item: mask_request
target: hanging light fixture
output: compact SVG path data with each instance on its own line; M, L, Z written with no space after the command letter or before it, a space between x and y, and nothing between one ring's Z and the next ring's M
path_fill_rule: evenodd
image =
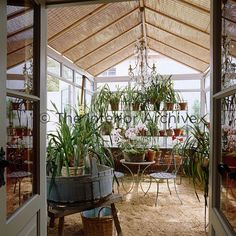
M135 63L133 68L131 64L129 65L128 74L130 77L132 82L134 82L141 86L142 86L150 82L151 78L157 73L156 71L156 67L154 62L152 66L149 65L148 60L148 52L149 50L147 45L146 36L145 24L144 15L144 7L140 7L140 12L141 20L142 26L141 24L142 38L136 41L134 53L135 59Z
M131 64L129 65L128 74L133 82L137 83L139 85L143 85L147 84L156 73L156 67L154 63L153 64L152 66L149 65L148 60L148 49L146 43L144 39L140 39L135 45L135 64L132 68Z

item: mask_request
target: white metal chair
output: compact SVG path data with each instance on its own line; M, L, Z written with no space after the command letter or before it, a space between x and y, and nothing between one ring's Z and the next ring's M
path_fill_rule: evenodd
M120 182L122 186L122 187L124 190L127 195L133 188L133 184L134 186L133 180L132 183L131 187L127 190L125 186L124 185L123 178L124 180L125 174L123 172L115 171L114 174L115 179L116 177L117 186L117 190L119 194L120 192L120 188L119 190L120 186Z
M182 205L182 202L178 194L176 186L176 179L178 171L182 163L182 157L180 156L175 155L171 154L169 157L169 155L162 159L160 165L166 166L166 170L159 172L152 173L148 176L150 176L150 184L147 191L146 190L145 195L147 194L151 186L152 180L154 179L157 185L157 189L155 206L157 206L157 203L159 191L159 183L163 181L164 180L166 180L168 189L171 195L171 191L169 185L169 180L173 180L174 184L175 191L179 200L181 203Z

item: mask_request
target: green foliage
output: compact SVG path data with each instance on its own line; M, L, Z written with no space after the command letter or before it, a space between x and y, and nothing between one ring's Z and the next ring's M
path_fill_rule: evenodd
M69 167L73 166L77 167L84 163L86 158L88 158L88 153L93 153L98 159L100 163L104 164L113 165L109 151L105 151L105 144L103 139L100 133L100 129L92 119L91 120L88 114L80 116L78 112L74 108L75 117L77 118L75 123L70 123L66 120L68 116L65 110L60 116L57 124L57 128L55 133L48 134L47 162L47 166L48 174L51 174L55 176L61 175L62 166L66 166L68 175L69 175ZM53 106L57 115L59 112L54 103Z
M109 102L112 103L119 103L121 99L121 95L122 97L123 91L118 87L117 86L117 91L113 92L109 90Z
M208 189L209 167L209 137L208 122L202 117L199 122L195 124L190 127L190 135L183 143L179 142L173 147L174 152L184 157L183 166L185 174L192 177L193 183L195 190L196 196L198 196L196 189L196 185L203 184L204 188L204 195L206 199L208 195Z
M110 101L110 93L111 93L108 85L106 83L106 85L102 87L100 91L99 91L93 96L92 101L91 111L100 116L106 116L108 109L108 108Z

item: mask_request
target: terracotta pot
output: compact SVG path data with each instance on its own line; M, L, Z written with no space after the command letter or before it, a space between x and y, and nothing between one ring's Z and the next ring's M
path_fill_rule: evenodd
M182 110L186 110L187 108L187 102L180 102L179 105L179 109Z
M147 131L143 129L144 130L139 131L139 134L137 135L142 136L146 136L147 132Z
M23 128L19 127L20 128L14 128L15 132L14 131L15 135L16 136L27 136L28 134L28 129L27 128Z
M171 129L167 129L166 132L167 136L172 136L173 134L173 130Z
M167 111L173 111L174 109L174 103L169 102L168 101L165 105Z
M156 157L156 151L151 149L150 150L149 148L148 153L146 160L150 162L154 161Z
M119 103L110 103L111 107L111 110L114 111L118 111L119 109Z
M165 130L159 130L159 135L161 136L165 136Z
M145 152L141 153L133 154L134 153L130 154L132 153L123 152L124 158L126 161L131 162L143 162L145 158Z
M133 103L132 106L132 110L135 111L139 111L140 104L138 103Z
M182 129L178 128L172 130L174 130L174 135L176 136L180 136L181 135Z
M24 104L25 110L33 110L33 103L28 101L25 101Z
M21 105L21 103L16 102L12 102L12 110L16 110L20 109Z

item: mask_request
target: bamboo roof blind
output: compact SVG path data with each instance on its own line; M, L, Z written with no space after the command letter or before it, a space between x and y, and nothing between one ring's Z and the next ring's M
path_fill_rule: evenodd
M209 52L210 44L210 0L142 0L138 1L131 1L84 5L80 5L71 7L53 8L48 9L48 45L50 46L71 60L80 67L95 76L126 59L132 56L134 52L134 44L136 40L142 38L142 18L140 15L140 7L144 8L144 19L145 35L149 48L190 67L200 72L204 72L209 66L210 58ZM31 18L32 12L26 8L17 7L8 11L8 68L23 62L26 58L21 57L21 51L24 47L28 47L32 42L29 35L32 35L32 26L22 16L26 14ZM236 20L232 10L231 15L233 16L227 21L228 25L227 32L236 40L235 24ZM236 41L234 41L235 47L231 52L236 55Z

